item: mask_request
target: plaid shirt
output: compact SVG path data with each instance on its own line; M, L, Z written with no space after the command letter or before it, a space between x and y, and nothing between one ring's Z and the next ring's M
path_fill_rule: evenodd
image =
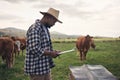
M49 56L47 56L43 55L43 54L46 49L50 51L53 50L52 47L52 45L49 32L48 28L41 24L40 21L41 20L36 20L36 22L32 25L30 27L27 32L27 46L26 51L25 66L25 73L28 74L34 74L39 75L37 74L41 75L46 74L50 72L50 68L54 67L55 66L51 57Z

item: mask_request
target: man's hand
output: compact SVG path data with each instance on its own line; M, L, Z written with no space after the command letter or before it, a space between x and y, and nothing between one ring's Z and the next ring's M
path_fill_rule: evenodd
M58 51L54 50L55 51L45 51L44 54L52 57L55 58L61 54L58 54L62 51Z
M55 58L60 55L57 53L60 53L60 51L51 51L51 52L50 56L54 58Z

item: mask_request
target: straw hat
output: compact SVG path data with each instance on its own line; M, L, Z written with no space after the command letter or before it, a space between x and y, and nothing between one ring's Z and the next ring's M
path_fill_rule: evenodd
M52 16L57 19L58 22L62 23L59 19L58 21L59 12L60 11L52 8L48 8L50 9L46 12L41 12L40 10L40 13L44 15L47 14L51 15Z

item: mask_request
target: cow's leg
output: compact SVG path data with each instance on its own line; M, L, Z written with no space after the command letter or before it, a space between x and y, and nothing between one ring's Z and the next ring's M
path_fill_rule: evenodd
M17 52L19 57L20 54L20 51Z
M8 55L6 55L6 64L9 69L10 67L10 56Z
M83 50L82 59L82 60L86 60L85 53Z
M14 50L15 58L17 53L16 50Z
M22 49L22 57L23 55L24 49L23 51Z
M11 52L11 67L13 67L14 63L14 58L15 60L14 55L14 54L15 53Z
M86 56L88 51L85 51L84 54L84 60L86 60Z
M2 63L6 62L5 61L5 55L2 55Z
M83 59L82 55L83 56L81 49L80 51L80 58L81 62Z
M6 57L6 63L8 68L12 68L13 66L14 60L13 62L14 57L14 53L12 52L8 52L7 56Z

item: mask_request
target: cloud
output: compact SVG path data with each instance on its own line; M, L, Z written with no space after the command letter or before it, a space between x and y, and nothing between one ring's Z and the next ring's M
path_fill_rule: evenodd
M23 18L16 15L11 14L7 13L9 14L0 12L0 20L13 20L17 19L21 19Z
M68 0L68 3L52 0L46 0L40 3L37 3L33 5L33 8L38 8L47 9L49 7L53 7L57 8L61 10L65 16L78 18L85 19L99 19L97 18L101 19L105 19L101 17L103 16L100 16L100 14L106 12L106 10L107 10L113 7L118 3L119 3L118 0L114 1L115 0L105 0L107 1L101 0L96 0L98 1L94 0L90 1L92 0L79 0L75 2L74 1L72 5L70 2L70 5Z
M2 0L0 1L5 1L10 3L14 3L27 2L35 2L40 0Z
M81 34L91 33L92 34L99 35L110 34L110 35L114 34L115 31L117 36L120 32L119 31L120 29L119 24L120 26L119 20L120 22L120 0L73 0L64 0L66 1L58 0L60 1L56 0L0 0L0 7L4 7L0 9L0 20L2 24L0 26L6 26L10 25L15 26L24 26L21 28L24 28L33 22L34 19L41 17L41 16L38 11L47 11L49 7L52 7L56 9L60 10L60 17L63 22L62 27L59 28L59 26L61 26L61 24L56 24L56 27L53 28L57 31L61 30L63 33L76 34L80 33ZM66 31L68 28L68 26L70 30L66 32Z
M81 6L76 6L75 4L71 5L72 4L61 3L53 1L45 1L47 2L37 3L32 6L32 7L36 9L37 8L38 9L42 8L40 9L49 9L47 8L52 7L58 9L62 12L63 12L63 14L69 17L71 17L72 14L72 17L78 17L78 16L82 18L85 18L87 15L87 17L91 14L93 13L89 11L85 11L79 10L79 7ZM81 2L80 4L82 4Z
M86 1L82 0L81 1L77 0L73 2L72 0L63 1L51 0L2 0L5 1L12 3L15 3L26 2L24 3L29 2L34 2L34 4L30 3L32 4L32 8L37 9L42 9L40 10L45 9L49 9L47 8L52 7L60 9L63 13L65 15L69 17L72 17L70 16L74 17L78 17L82 19L87 19L93 16L94 15L96 15L97 11L96 12L93 10L96 5L94 6L90 6L92 5L86 2L88 1L91 2L88 0ZM96 0L95 2L97 2Z

